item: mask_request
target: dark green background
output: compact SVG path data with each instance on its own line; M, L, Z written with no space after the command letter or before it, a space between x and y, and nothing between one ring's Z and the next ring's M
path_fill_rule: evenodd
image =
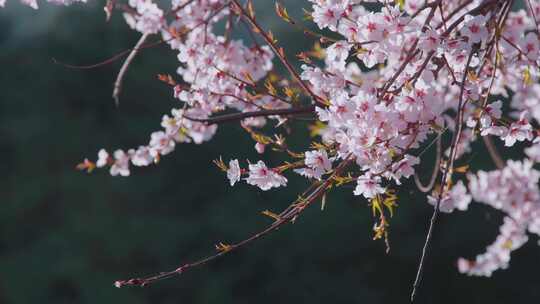
M10 0L7 9L0 10L0 226L0 303L100 303L153 303L407 303L431 209L424 197L407 184L403 189L397 214L392 220L391 234L392 252L386 256L382 242L371 240L373 220L366 201L352 195L352 187L330 193L324 213L314 206L294 224L242 250L206 266L149 287L117 289L112 286L114 280L174 269L180 264L211 253L215 243L238 241L271 222L259 213L266 209L278 211L289 203L308 184L302 178L290 176L290 188L264 192L243 184L231 188L225 178L210 162L217 157L258 160L251 139L236 124L221 128L213 141L204 145L181 145L158 166L134 169L130 178L112 177L102 170L90 175L74 170L74 165L85 157L95 159L98 148L127 148L146 143L151 132L158 129L162 115L179 104L172 97L171 90L154 79L157 73L174 73L177 67L176 54L164 47L146 50L135 60L126 78L120 108L115 107L110 96L113 82L121 62L90 70L73 70L52 63L52 57L68 63L81 64L95 63L134 45L139 36L128 29L118 14L106 24L101 3L63 8L44 4L38 12ZM469 212L444 215L438 224L418 303L535 303L540 299L539 250L536 237L513 255L510 270L496 272L493 278L470 278L457 273L455 262L459 256L474 257L495 239L502 214L475 203ZM257 1L260 21L272 30L291 55L310 44L302 35L275 18L271 1ZM482 146L468 159L474 168L492 168ZM299 127L289 141L299 151L306 145L306 131ZM290 12L298 16L305 1L287 1ZM263 157L275 165L283 156L270 153Z

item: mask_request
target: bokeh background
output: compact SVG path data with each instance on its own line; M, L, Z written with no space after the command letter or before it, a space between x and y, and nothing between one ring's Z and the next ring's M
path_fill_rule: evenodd
M110 23L105 23L101 0L85 6L57 7L44 4L38 12L11 1L0 12L0 250L0 304L32 303L50 304L73 303L142 303L406 303L408 299L431 210L424 197L409 184L402 188L398 210L391 223L391 253L386 255L383 242L371 240L373 220L366 201L352 195L349 187L330 193L325 211L313 206L296 222L238 252L178 277L144 288L115 289L112 281L173 269L185 262L213 253L214 243L239 241L271 222L259 213L266 209L278 211L285 206L307 185L305 180L290 175L290 187L264 193L244 184L230 188L225 177L210 161L218 157L257 160L252 141L238 126L232 124L221 128L213 141L203 145L181 145L157 166L133 170L130 178L112 177L102 170L89 175L75 170L74 166L85 157L95 158L99 149L130 148L147 142L152 131L158 130L161 116L177 104L170 89L155 79L158 73L174 74L177 66L176 54L164 46L146 50L137 57L126 76L120 107L116 108L111 98L112 84L122 61L90 70L70 69L53 63L52 58L72 64L88 64L98 62L134 45L139 36L127 27L118 13ZM458 274L455 264L458 256L473 257L494 240L502 220L501 213L474 203L468 212L442 216L436 229L418 303L536 303L540 298L539 249L536 237L513 254L510 270L496 272L492 278L472 278ZM291 55L311 44L302 34L279 21L273 11L273 1L256 1L259 21L272 30ZM489 169L493 167L481 145L466 160L472 167ZM289 142L300 151L309 141L306 130L297 127ZM307 1L285 1L291 14L299 16ZM270 151L263 158L274 164L284 158Z

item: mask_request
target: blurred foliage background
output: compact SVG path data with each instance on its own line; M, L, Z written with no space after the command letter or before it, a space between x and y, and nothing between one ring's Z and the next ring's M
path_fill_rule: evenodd
M128 29L118 12L109 24L104 21L103 0L83 6L59 7L44 4L38 12L10 0L0 14L0 167L3 176L0 183L0 303L93 303L217 303L407 303L432 208L410 183L401 189L398 212L391 221L391 253L386 255L383 242L371 240L373 220L366 201L352 195L351 187L330 192L325 211L313 206L295 223L250 246L208 265L146 288L113 288L112 281L174 269L182 263L213 253L214 243L239 241L271 222L259 213L266 209L277 211L284 207L308 185L305 180L291 175L289 188L264 192L243 184L230 188L225 176L210 162L217 157L257 160L251 139L235 124L221 127L213 141L203 145L181 145L157 166L134 170L129 178L112 177L102 170L89 175L75 170L74 166L85 157L94 159L99 148L130 148L147 142L152 131L160 129L161 116L177 104L170 89L155 79L158 73L174 74L177 66L176 54L164 46L146 50L137 57L126 76L120 107L116 108L111 97L112 84L122 61L90 70L70 69L53 63L52 58L72 64L88 64L98 62L134 45L139 36ZM510 270L496 272L492 278L471 278L458 274L455 263L459 255L472 258L494 240L501 222L501 213L473 203L469 212L443 215L437 227L417 303L532 303L540 299L539 250L535 239L513 254ZM259 21L273 32L291 56L310 47L311 42L298 31L278 20L273 11L273 1L256 1ZM493 168L487 155L481 146L467 160L473 168ZM306 130L297 126L289 142L300 151L309 141ZM308 8L306 1L284 1L292 15L300 16L302 7ZM271 152L262 157L276 165L284 157Z

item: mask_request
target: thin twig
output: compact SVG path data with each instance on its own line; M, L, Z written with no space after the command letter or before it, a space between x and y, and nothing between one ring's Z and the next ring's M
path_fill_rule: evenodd
M314 189L305 199L297 200L278 215L273 223L263 230L237 243L228 245L221 243L219 252L197 261L185 264L172 271L164 272L157 275L144 278L135 278L127 280L120 280L113 283L118 288L126 286L145 286L158 281L179 275L192 268L206 264L218 258L244 246L279 229L283 225L293 222L304 210L321 196L332 184L336 176L340 175L351 161L350 156L348 156L339 164L331 175L322 183L318 183L308 189Z
M456 116L456 131L453 135L452 142L450 148L449 160L443 171L440 184L441 186L431 219L425 242L423 248L416 276L411 294L411 303L413 303L415 298L416 293L421 281L422 277L425 260L427 256L427 251L431 243L432 236L439 212L440 204L444 195L446 182L448 175L452 170L454 161L457 154L457 148L461 135L463 123L464 111L464 107L465 103L463 98L465 89L465 84L468 75L467 71L469 68L475 50L472 50L469 55L462 78L460 94L458 105L458 112Z
M239 3L237 0L231 0L231 2L236 8L239 14L253 26L255 32L261 35L261 36L286 68L291 75L294 79L307 94L318 104L325 105L324 99L323 99L312 91L308 84L303 81L297 71L293 67L287 59L284 52L282 48L278 48L273 40L255 20Z
M414 176L414 180L417 187L421 192L426 193L430 191L433 187L434 186L440 169L440 165L442 153L442 133L437 135L436 142L436 157L435 162L431 176L429 181L427 185L424 186L420 180L420 179L417 173L415 172Z
M83 70L96 68L110 64L133 51L133 47L129 49L126 49L118 53L107 59L97 63L85 65L78 65L70 64L60 61L53 57L52 60L54 64L60 65L66 68ZM139 47L140 50L144 49L154 47L166 42L170 40L164 40L160 39L160 40L156 42L148 43Z
M130 64L137 54L141 46L145 41L149 35L149 33L144 33L140 38L131 52L124 62L117 76L116 80L114 84L113 92L112 96L115 101L115 104L118 108L119 104L119 95L121 91L123 79L128 69Z

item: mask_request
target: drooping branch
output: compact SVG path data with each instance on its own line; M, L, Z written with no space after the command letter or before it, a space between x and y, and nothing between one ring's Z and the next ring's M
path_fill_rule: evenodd
M442 134L438 134L436 140L436 157L434 165L430 179L427 185L424 186L420 180L420 179L417 173L415 172L414 176L414 180L417 187L421 192L426 193L430 191L434 187L436 180L436 179L440 170L440 166L442 154L442 140L441 138Z
M137 54L140 49L142 45L146 40L149 35L148 33L144 33L140 38L124 62L118 74L114 84L113 92L112 96L114 100L117 107L119 106L119 95L121 91L123 79L131 63Z
M459 100L457 110L458 112L455 119L456 131L454 132L450 148L449 159L444 168L440 183L440 188L428 230L422 252L416 276L411 293L411 303L414 301L417 290L419 288L422 277L425 260L427 256L427 251L431 243L433 231L435 225L440 211L439 209L446 190L447 178L452 171L457 152L459 141L461 137L463 127L464 111L464 107L466 103L464 99L465 84L467 80L469 70L472 58L476 50L473 49L469 54L463 75L461 84Z
M164 272L157 275L143 278L134 278L126 280L118 280L113 284L119 288L126 286L139 286L143 287L158 281L172 277L176 275L180 275L189 269L204 265L218 258L243 247L258 239L263 237L276 230L285 224L293 222L305 209L323 195L326 191L334 182L334 178L342 174L351 161L349 156L338 165L334 171L325 181L314 188L306 198L299 199L294 202L282 212L278 215L274 215L275 221L265 229L257 233L246 239L234 244L225 244L221 243L216 247L219 252L197 261L185 264L172 271Z
M56 58L52 58L53 63L60 65L67 68L74 69L79 69L83 70L96 68L110 64L129 54L134 51L134 47L129 49L126 49L116 54L109 58L97 63L85 65L78 65L70 64L57 60ZM141 45L138 49L144 49L154 47L163 43L167 41L163 40L158 40L160 41L145 44Z

